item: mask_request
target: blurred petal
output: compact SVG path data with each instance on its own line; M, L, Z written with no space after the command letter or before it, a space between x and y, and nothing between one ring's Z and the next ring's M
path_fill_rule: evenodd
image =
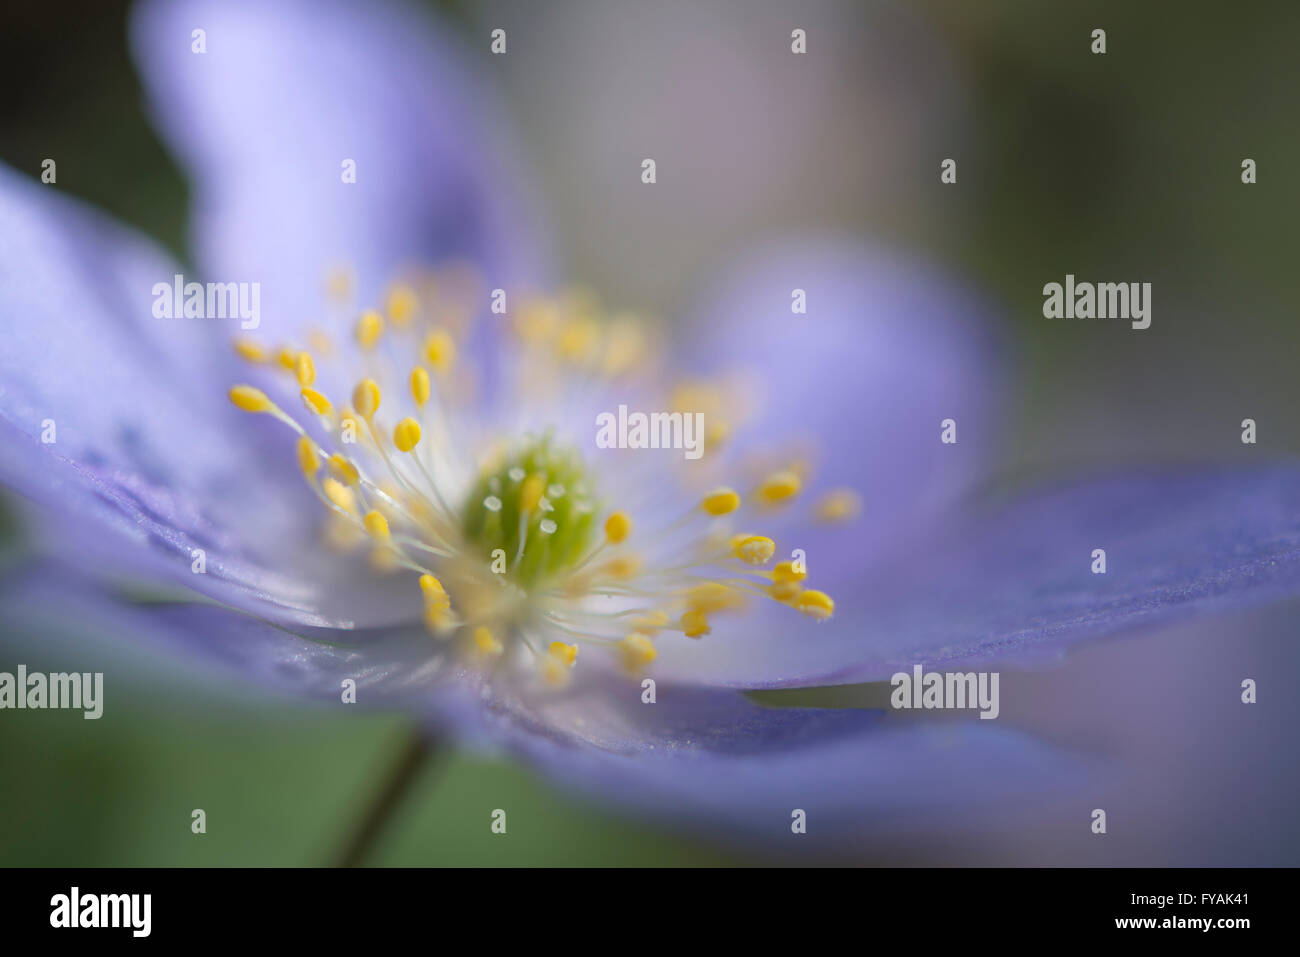
M728 451L733 457L784 446L812 446L815 457L813 492L833 486L850 486L866 506L850 538L852 567L889 558L883 550L918 532L982 478L994 458L1005 367L985 302L950 278L884 249L843 240L812 239L768 245L725 273L696 312L683 366L723 373L732 368L751 372L758 406ZM819 547L835 548L835 541L807 528L818 541L800 540L812 560L832 557ZM955 420L957 444L941 443L941 423ZM806 293L807 315L791 313L794 290Z
M431 680L438 667L426 633L419 629L346 633L318 630L301 635L221 605L189 602L138 603L125 600L61 563L42 562L0 581L0 599L6 610L5 649L11 654L38 648L47 653L60 642L83 656L91 646L102 645L123 668L158 669L177 668L229 689L233 680L264 690L340 704L342 679L349 678L357 682L359 705L428 702Z
M521 177L514 150L497 123L498 105L473 75L469 65L432 31L430 19L399 3L298 0L264 4L247 0L151 0L138 6L133 24L133 49L162 134L186 168L194 190L194 250L206 278L260 282L267 334L304 345L303 326L320 322L327 273L343 264L355 273L361 305L380 305L382 291L400 268L462 258L483 271L489 288L531 278L533 216L514 187ZM191 52L191 31L206 30L206 54ZM343 182L343 161L355 161L356 182Z
M1300 469L1281 468L1152 474L1110 478L1047 491L958 520L940 537L899 555L897 562L838 594L835 617L819 625L783 615L784 608L757 608L733 623L719 618L713 634L689 646L661 641L660 673L682 680L742 687L786 687L884 680L913 665L954 666L971 661L1014 662L1058 654L1071 641L1152 625L1175 617L1210 613L1292 595L1300 588ZM1106 550L1106 574L1092 574L1094 548Z
M100 575L169 582L282 620L314 625L391 621L398 613L418 614L418 603L403 611L391 587L364 587L340 577L340 565L309 537L320 512L295 467L291 435L277 424L236 411L225 397L234 378L221 321L153 318L153 283L169 282L176 269L159 250L142 238L56 192L0 167L0 309L12 319L0 344L0 481L38 506L39 546ZM206 574L192 574L192 548L206 551Z
M906 722L871 711L760 707L737 694L659 684L655 704L642 704L640 684L625 681L616 689L594 681L588 690L534 705L530 714L504 708L489 712L490 734L565 788L699 829L712 836L738 835L785 844L792 850L838 847L860 835L955 824L970 815L1033 800L1048 791L1078 783L1087 763L1019 733L976 720L973 724ZM797 808L807 814L808 836L791 833L792 813Z

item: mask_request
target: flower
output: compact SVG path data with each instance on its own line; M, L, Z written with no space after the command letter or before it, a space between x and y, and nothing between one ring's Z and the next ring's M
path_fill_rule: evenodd
M922 265L852 240L800 239L765 247L724 276L674 346L656 344L648 327L605 315L581 290L535 295L549 271L494 108L455 56L402 7L294 3L144 4L133 39L162 130L195 179L195 253L208 279L261 282L266 324L229 342L230 323L152 318L150 290L181 271L145 240L7 170L0 171L0 296L12 321L1 349L0 479L28 503L45 555L5 583L13 618L65 613L126 641L169 643L274 687L337 702L341 681L356 681L359 701L406 708L472 746L506 748L573 788L658 815L785 839L793 810L807 814L810 840L837 844L884 827L916 827L1077 779L1074 756L1005 727L896 725L876 711L760 707L739 690L886 680L895 670L1049 653L1077 639L1293 593L1300 578L1300 475L1293 467L1122 475L1036 492L999 504L971 501L990 461L999 416L1000 346L976 297ZM594 449L595 417L622 407L704 413L707 454L698 463L670 451ZM111 584L181 587L208 600L124 601ZM489 288L510 293L505 318L483 313ZM1105 577L1088 572L1089 554L1102 543L1113 560ZM790 289L809 290L810 320L790 315ZM196 23L208 32L207 53L190 52ZM939 441L944 419L957 425L957 444ZM357 182L339 180L343 161L355 161Z

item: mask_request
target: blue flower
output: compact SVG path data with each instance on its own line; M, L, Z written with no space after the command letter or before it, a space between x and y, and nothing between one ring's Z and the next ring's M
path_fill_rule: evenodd
M155 318L155 286L185 272L145 239L8 170L0 170L0 300L9 319L0 351L0 480L26 502L41 554L2 586L13 621L57 611L125 642L179 649L273 688L335 702L345 681L356 682L358 703L408 709L467 744L517 754L570 788L660 816L781 839L797 809L808 815L810 839L836 843L881 829L920 827L1077 781L1088 763L1019 731L989 724L895 724L879 711L760 707L740 691L886 681L898 670L1006 664L1058 652L1072 641L1293 594L1300 579L1300 473L1293 467L1130 473L998 499L983 494L996 446L1005 353L985 303L928 267L853 239L803 237L763 247L722 278L669 345L652 326L605 312L583 290L550 291L539 221L498 108L464 62L404 7L326 2L144 4L132 38L160 130L192 176L195 259L207 281L260 284L259 328L219 319ZM703 414L705 454L595 447L596 417L620 409ZM128 602L117 586L127 582L172 600ZM791 315L794 288L808 293L808 316ZM1089 569L1096 547L1110 556L1106 575ZM504 315L489 311L490 290L506 291ZM939 441L947 419L958 441Z

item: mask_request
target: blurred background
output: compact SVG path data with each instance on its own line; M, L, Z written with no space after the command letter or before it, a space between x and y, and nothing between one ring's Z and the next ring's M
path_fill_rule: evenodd
M1300 157L1300 6L1294 3L966 2L549 0L428 3L505 96L556 239L555 259L612 303L660 315L670 324L717 271L762 236L825 231L870 235L939 264L986 291L998 305L1019 361L1000 472L1007 484L1140 462L1259 460L1300 453L1296 245ZM161 664L92 724L73 712L6 712L0 720L0 864L291 864L328 862L398 748L403 722L375 716L345 720L309 708L220 690ZM1147 767L1131 794L1130 830L1105 846L1062 836L1075 809L1045 809L1043 821L962 843L938 834L931 845L881 846L872 861L887 863L1297 863L1300 826L1276 797L1296 781L1295 705L1274 698L1248 710L1217 690L1221 674L1295 674L1299 659L1292 606L1087 647L1047 672L1003 676L1003 702L1061 741L1129 749ZM126 1L5 4L0 20L0 160L37 177L43 157L59 156L59 185L186 255L187 186L147 123L126 42ZM424 780L383 839L375 862L395 864L664 864L753 862L748 852L658 831L570 801L517 767L457 754ZM1043 283L1077 278L1152 282L1155 319L1142 333L1121 322L1043 320ZM1116 715L1159 692L1176 704L1145 728L1041 706L1092 690L1115 699ZM499 803L509 794L512 840L445 824ZM226 823L202 840L160 825L196 807ZM56 668L60 641L9 622L7 640L38 642L47 660L28 655L29 668ZM626 189L623 179L648 155L658 162L657 190ZM12 561L23 545L13 519L0 517L0 562ZM1211 777L1193 741L1233 758ZM509 54L488 56L488 32L507 29ZM792 28L807 30L809 54L789 55ZM1259 445L1241 444L1240 421L1258 421ZM957 185L940 184L940 162L957 159ZM1089 52L1092 29L1107 30L1107 54ZM1258 184L1241 184L1242 159L1258 163Z

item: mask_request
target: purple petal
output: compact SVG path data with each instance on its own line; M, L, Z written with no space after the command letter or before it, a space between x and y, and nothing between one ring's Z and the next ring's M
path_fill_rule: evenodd
M720 617L712 634L696 644L660 642L662 673L683 680L743 687L786 687L884 680L917 664L954 665L971 660L1016 661L1057 654L1071 641L1150 625L1179 616L1214 613L1239 605L1293 595L1300 586L1300 469L1281 467L1272 469L1168 472L1101 479L1086 484L1035 493L1020 500L953 519L951 528L837 595L835 618L817 626L775 607L758 609L730 624ZM1094 549L1106 550L1106 573L1093 574Z
M259 686L341 708L342 680L355 679L359 708L413 709L472 747L506 752L529 761L563 788L702 829L793 843L790 850L840 845L857 835L956 825L972 813L986 814L1076 782L1082 764L1017 732L978 726L905 724L866 710L765 709L732 692L713 692L661 684L656 705L641 705L639 684L595 679L574 694L524 702L493 697L478 678L442 664L425 634L419 631L304 637L219 606L187 604L132 605L109 597L65 567L44 565L0 583L8 627L2 644L6 654L75 655L104 669L109 692L145 672L157 680L218 681L227 675L254 681ZM808 814L808 837L796 839L790 830L791 812L797 807Z
M48 654L54 645L65 644L79 656L104 653L124 669L179 672L229 690L232 678L267 690L341 705L341 681L347 677L357 682L357 704L372 707L402 703L427 712L435 677L441 674L441 666L423 629L340 632L321 629L302 635L221 605L188 602L132 603L105 591L93 580L58 562L40 562L0 582L0 598L6 610L5 646L13 653L37 650Z
M400 268L463 257L482 270L490 288L533 278L533 215L513 186L521 179L515 151L496 122L498 107L466 63L433 30L429 18L401 4L294 0L271 4L242 1L149 2L138 5L133 27L133 46L161 131L187 170L195 194L194 249L206 277L260 282L268 333L302 345L304 324L319 322L326 274L343 263L356 273L361 304L380 304L382 290ZM205 29L207 53L191 52L191 31ZM356 161L356 183L343 183L343 161Z
M56 192L0 167L0 309L13 318L0 345L0 481L35 506L40 546L100 576L140 578L187 587L280 620L312 625L385 622L419 607L403 608L392 586L372 585L320 549L312 534L320 511L294 466L292 436L274 423L234 410L225 395L235 376L224 331L212 320L154 318L153 283L169 281L176 269L152 244ZM206 574L192 573L192 549L206 551Z
M980 481L996 455L1004 357L986 305L975 293L932 269L884 249L845 240L811 239L766 246L726 273L696 311L685 364L695 369L752 370L760 398L749 429L737 436L734 454L791 443L812 445L816 454L817 486L849 486L861 495L866 509L852 531L852 566L914 534ZM955 419L957 444L941 443L941 422ZM792 314L792 290L806 292L807 314ZM821 552L822 535L799 543L812 556Z
M523 709L514 704L489 711L480 732L550 775L559 786L717 835L728 832L788 844L789 849L836 846L858 835L921 829L940 823L952 827L975 813L1009 808L1078 781L1085 763L1019 732L975 724L906 722L871 711L759 707L738 694L659 684L655 704L642 704L640 683L624 682L616 688L595 680L589 688ZM792 813L797 808L808 814L807 837L791 833Z

